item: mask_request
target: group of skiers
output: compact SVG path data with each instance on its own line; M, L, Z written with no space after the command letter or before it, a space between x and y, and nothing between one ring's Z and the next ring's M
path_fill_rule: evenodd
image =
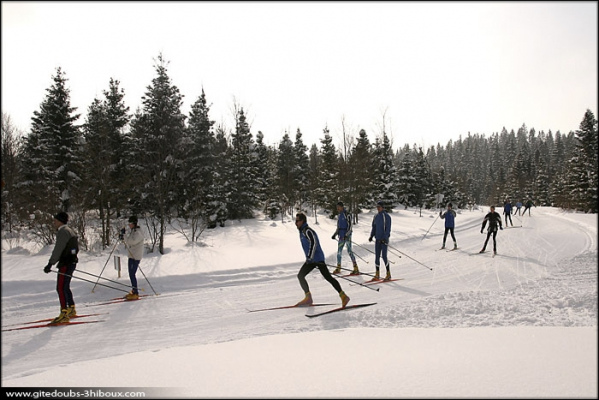
M337 266L332 275L328 269L322 249L316 232L308 226L306 214L297 212L295 221L306 258L297 275L301 287L304 292L304 297L296 306L311 306L313 302L306 276L317 267L323 276L339 294L344 308L350 299L342 289L341 284L332 276L341 272L342 249L346 248L353 265L353 269L350 275L359 275L360 273L352 247L352 218L341 201L336 204L338 214L337 227L331 239L338 239L337 258ZM69 322L70 317L76 316L75 304L70 287L70 282L78 260L78 238L73 229L67 225L69 217L67 213L61 212L54 216L54 225L57 230L56 243L49 261L44 269L44 273L49 273L53 264L57 264L57 291L62 312L51 323L56 324ZM375 274L372 281L380 280L380 261L382 257L386 272L384 282L392 279L387 255L391 230L391 218L385 209L383 201L376 203L377 213L373 218L369 240L375 244ZM128 219L130 231L125 237L125 227L121 230L119 238L124 244L128 252L128 269L132 290L125 297L128 301L139 298L136 275L143 253L144 238L135 215ZM482 223L481 234L488 223L486 239L480 253L485 252L489 239L493 236L493 253L497 252L496 240L497 232L503 229L501 216L495 211L495 207L491 206ZM454 232L456 213L453 209L452 203L448 203L445 212L440 212L439 217L445 220L442 249L445 248L448 232L454 242L453 251L458 247ZM508 198L504 204L504 211L507 227L508 217L511 224L512 206ZM532 201L527 200L523 214L533 206ZM520 212L522 204L519 200L513 213Z
M57 231L55 245L49 261L44 268L44 273L51 273L53 264L57 264L57 281L56 290L58 294L61 311L59 315L50 322L50 324L59 324L68 323L71 317L77 316L73 294L69 286L78 261L77 255L79 251L78 237L74 230L68 225L69 215L65 212L60 212L53 217L54 226ZM125 246L128 252L128 269L132 290L124 297L128 300L134 300L139 298L139 292L137 286L136 273L143 255L144 237L138 224L137 216L131 216L128 220L130 231L125 237L126 228L121 229L119 238Z
M339 294L344 308L349 301L349 297L345 294L340 285L333 275L341 273L342 249L346 248L353 265L353 270L349 275L360 275L355 255L352 249L352 219L342 202L338 202L336 207L338 212L337 227L331 239L338 239L337 258L337 265L332 276L330 273L325 262L325 258L316 232L308 226L306 215L302 213L296 214L296 225L300 234L300 240L307 259L298 272L298 278L305 295L304 299L295 305L299 306L309 306L314 303L305 276L317 267L323 276L335 289ZM391 280L390 266L387 257L391 227L391 218L384 208L384 203L380 201L377 204L377 213L373 219L369 241L372 242L375 238L375 265L376 271L373 280L380 280L380 260L382 257L386 270L386 277L382 280ZM493 253L497 255L497 247L496 238L498 230L503 230L501 215L495 211L495 206L491 206L489 211L484 217L481 228L481 235L487 225L487 235L483 247L479 253L485 252L489 239L493 237ZM445 220L445 227L441 249L445 249L447 237L449 233L453 241L453 251L458 248L457 242L454 231L456 214L450 201L446 210L439 213L439 217ZM511 224L512 205L509 199L504 204L504 214L506 214L506 226L509 218ZM530 199L525 204L524 214L528 209L530 216L530 208L534 205ZM518 202L514 211L519 213L523 203Z
M300 239L306 258L297 276L305 296L296 306L309 306L314 303L305 276L314 269L318 268L322 275L333 287L338 292L342 302L342 307L346 306L350 299L343 291L340 284L330 273L325 262L325 258L316 232L308 226L306 215L300 212L296 216L296 226L299 231ZM390 280L391 276L387 253L391 228L391 219L384 207L384 203L380 200L377 204L377 213L373 219L369 242L375 241L375 265L376 271L372 281L380 280L380 261L382 257L386 270L385 280ZM359 275L360 273L352 248L351 240L352 234L352 222L351 217L345 208L343 202L338 202L336 206L338 211L337 228L331 239L338 238L337 267L332 274L337 274L341 272L342 249L346 247L353 264L353 269L350 275Z

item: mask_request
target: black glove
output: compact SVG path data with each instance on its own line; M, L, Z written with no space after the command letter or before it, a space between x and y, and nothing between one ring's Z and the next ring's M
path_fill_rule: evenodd
M125 228L122 228L119 234L119 240L124 240L124 235L126 231Z
M500 230L503 230L503 227L500 227Z
M480 232L482 235L483 231L482 228Z
M336 239L337 234L335 234L337 233L333 234L331 238L334 239Z
M370 241L368 242L372 242L373 238L371 235L368 240Z
M46 273L46 274L51 272L51 264L49 264L45 266L43 271Z

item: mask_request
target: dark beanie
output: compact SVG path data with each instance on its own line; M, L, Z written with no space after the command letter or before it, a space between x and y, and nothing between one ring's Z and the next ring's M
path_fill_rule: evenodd
M137 226L138 220L137 216L131 216L130 218L129 216L128 222L131 223L136 224Z
M344 206L343 202L339 201L337 204L337 206L343 207Z
M67 213L63 212L60 212L54 216L54 220L55 219L63 223L63 224L67 224L69 218Z

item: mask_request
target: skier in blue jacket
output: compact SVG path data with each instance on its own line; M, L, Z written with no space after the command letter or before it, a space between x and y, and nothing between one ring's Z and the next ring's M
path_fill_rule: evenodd
M341 272L342 251L345 245L347 246L347 251L353 263L353 270L350 275L360 275L355 256L352 250L352 244L351 240L352 232L352 227L351 216L344 207L343 202L338 202L337 207L338 215L337 228L332 237L334 240L338 235L337 266L333 273L337 274Z
M384 280L391 280L390 268L387 257L387 253L391 228L391 218L384 208L384 203L380 200L377 204L377 210L378 212L373 219L371 233L369 239L370 243L375 237L375 265L376 271L373 280L380 280L380 258L382 258L385 265L387 274Z
M313 229L308 226L306 215L302 213L298 213L295 220L296 226L299 231L300 240L306 257L306 260L300 269L297 276L301 287L304 291L305 295L304 299L296 304L298 306L311 306L313 302L308 283L305 278L313 269L318 268L323 277L330 283L339 294L342 302L342 307L346 306L350 299L344 292L339 283L330 273L325 262L325 258L316 233Z
M511 225L512 226L513 226L512 217L511 219L512 210L513 206L512 208L511 200L509 199L508 199L504 202L504 206L505 222L507 228L508 226L508 217Z
M450 232L454 243L454 250L457 249L457 244L456 239L454 233L455 222L456 212L452 208L452 204L451 202L447 204L447 209L444 214L440 211L439 215L441 219L445 219L445 229L443 239L443 243L441 249L445 249L446 240L448 232Z

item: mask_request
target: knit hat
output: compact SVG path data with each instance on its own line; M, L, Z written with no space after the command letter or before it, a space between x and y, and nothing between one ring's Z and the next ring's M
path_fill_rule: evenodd
M339 201L337 204L337 206L343 207L344 206L343 202Z
M377 206L380 206L384 208L384 205L383 201L378 201L377 204Z
M69 218L67 213L63 212L60 212L54 216L54 220L55 219L63 223L63 224L67 224Z
M131 223L136 224L137 226L138 220L137 216L131 216L130 218L129 216L128 222Z

